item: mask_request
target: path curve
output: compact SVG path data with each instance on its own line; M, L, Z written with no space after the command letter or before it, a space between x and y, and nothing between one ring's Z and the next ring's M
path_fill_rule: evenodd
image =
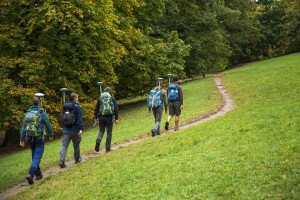
M200 117L194 120L188 122L178 127L180 130L185 129L216 118L224 115L233 109L234 105L233 101L226 91L222 84L221 78L217 75L214 75L215 84L217 88L223 99L223 104L221 108L216 111L206 115ZM9 189L0 194L0 200L13 196L31 186L29 185L26 180ZM112 150L116 150L130 145L135 144L152 137L149 135L145 135L130 141L124 141L123 143L117 144L112 146ZM61 169L60 167L53 167L49 169L43 173L43 178L46 178L51 175L66 170L72 166L75 165L73 160L65 162L68 168ZM101 151L97 153L93 151L86 154L82 156L83 162L97 156L101 156L105 154L105 150L101 150ZM175 131L173 129L168 131L162 131L161 134L172 133Z

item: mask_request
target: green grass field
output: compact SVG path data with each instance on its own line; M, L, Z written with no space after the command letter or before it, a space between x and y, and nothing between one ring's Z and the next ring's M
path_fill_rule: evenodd
M223 117L196 126L189 129L151 139L93 159L50 177L44 180L14 197L14 199L58 199L199 199L300 199L300 117L300 53L255 63L222 73L222 78L225 86L235 101L235 109Z
M183 84L184 100L185 107L182 116L182 123L216 109L221 106L221 98L214 85L212 77L205 79L200 79ZM120 113L119 124L114 126L112 143L116 144L126 140L130 140L149 133L152 128L154 121L153 115L149 113L145 102L145 105L126 109L126 111ZM31 162L30 149L6 156L1 156L0 168L3 173L0 174L0 192L24 180ZM46 143L44 155L41 164L42 171L54 166L58 165L60 148L61 148L61 141L58 140L50 143ZM96 137L98 133L98 128L94 128L83 133L81 147L81 152L86 153L93 150L94 148ZM70 145L67 158L72 160L73 151L73 147L71 143ZM163 123L166 118L165 113L163 116ZM105 146L105 140L101 145L101 146Z

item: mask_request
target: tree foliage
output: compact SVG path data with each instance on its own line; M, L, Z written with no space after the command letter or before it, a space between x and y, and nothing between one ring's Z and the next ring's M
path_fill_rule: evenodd
M0 113L0 129L7 133L6 144L10 139L15 139L23 119L23 114L30 105L32 97L35 92L44 92L46 96L44 104L56 131L60 131L59 118L61 103L61 95L58 90L62 87L66 87L79 94L81 103L84 108L84 119L91 119L94 102L99 96L96 82L100 80L114 89L117 98L130 97L144 94L155 84L158 77L165 77L170 73L175 73L183 77L189 77L199 75L215 69L222 69L226 67L246 62L298 51L300 47L300 8L299 1L293 0L261 0L257 1L227 0L186 1L182 0L159 0L155 1L147 0L71 0L1 0L0 5L0 74L1 78L0 93L0 102L2 106Z

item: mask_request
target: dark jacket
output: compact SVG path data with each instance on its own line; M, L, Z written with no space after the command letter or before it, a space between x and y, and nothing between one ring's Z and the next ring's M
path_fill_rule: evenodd
M47 134L53 136L53 133L51 124L48 116L44 110L42 109L44 108L40 108L40 112L42 119L41 123L39 127L39 132L41 133L40 137L43 137L44 133L44 126L46 126ZM25 141L26 133L26 125L25 118L23 124L22 129L20 135L20 141ZM27 110L27 112L32 111L36 111L38 110L38 106L32 106L31 108Z
M178 94L179 98L178 100L182 106L183 104L183 94L181 86L180 87L177 83L173 83L171 84L176 84L178 87ZM170 90L167 90L167 96L169 91Z
M74 105L74 113L76 121L76 125L72 127L67 127L63 126L63 131L66 132L80 132L78 131L83 130L83 115L81 106L77 103L78 102L73 101Z
M114 105L114 112L113 116L114 115L116 120L118 120L118 113L119 111L117 103L115 98L113 97L115 96L110 96L112 97L112 101ZM94 112L94 115L95 119L98 118L99 114L99 110L101 106L102 103L100 99L98 99Z

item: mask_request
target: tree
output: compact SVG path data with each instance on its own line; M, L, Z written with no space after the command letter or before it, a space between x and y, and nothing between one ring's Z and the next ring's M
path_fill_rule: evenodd
M164 35L171 31L177 31L181 39L187 44L191 46L191 51L189 55L186 59L186 64L185 71L188 76L193 76L202 73L204 77L206 72L212 69L221 69L225 67L227 63L227 59L231 52L228 41L227 41L224 29L220 25L218 19L218 15L223 3L217 2L212 0L210 1L191 1L187 2L182 0L165 0L165 9L164 14L156 25L158 34Z
M285 0L286 6L286 14L283 19L284 23L283 25L283 29L281 33L281 39L280 43L282 48L280 49L280 53L284 54L287 53L291 53L295 52L300 51L300 2L295 0Z
M115 15L112 1L60 1L56 0L42 1L25 0L21 1L12 0L2 2L3 11L1 13L1 41L0 46L2 50L0 61L0 71L2 79L1 86L1 103L5 105L0 114L1 119L0 128L9 134L18 132L23 116L24 111L30 106L31 98L35 92L42 92L46 94L47 103L46 108L57 131L60 126L58 122L61 105L58 88L67 87L72 91L79 93L82 101L87 102L89 97L97 94L95 84L98 80L102 80L109 84L116 84L117 78L113 68L120 63L125 52L118 40L121 36L117 26L119 17ZM92 116L91 112L84 114L87 119ZM9 143L9 135L5 143Z

